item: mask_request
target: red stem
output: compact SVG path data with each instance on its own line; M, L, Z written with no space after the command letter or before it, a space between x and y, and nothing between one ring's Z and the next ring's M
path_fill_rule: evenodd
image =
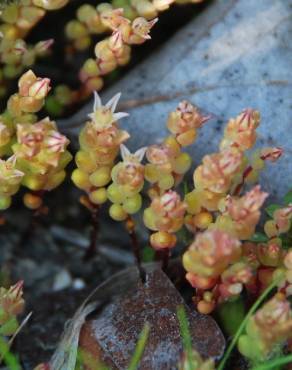
M130 237L131 238L132 250L139 273L139 276L143 284L146 280L146 273L143 267L142 266L142 262L140 249L138 240L137 235L135 229L135 225L133 219L129 217L127 221L126 222L126 227Z
M85 262L93 258L96 253L97 249L96 247L97 245L98 232L99 228L99 224L98 213L99 209L97 207L91 210L91 226L90 243L86 251L84 258Z
M161 267L164 272L166 273L168 269L170 253L170 250L167 248L161 251L162 253L162 267Z

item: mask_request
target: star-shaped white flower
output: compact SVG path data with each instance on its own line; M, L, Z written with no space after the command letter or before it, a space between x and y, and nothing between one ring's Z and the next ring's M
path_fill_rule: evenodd
M121 152L121 156L124 162L134 162L141 163L147 150L147 147L143 147L139 149L134 153L131 153L127 147L123 144L121 144L120 147Z
M121 92L117 94L112 98L104 105L102 103L99 95L95 90L94 95L94 99L93 112L87 116L97 125L99 125L104 128L111 127L112 123L120 119L128 116L130 114L123 112L119 112L115 113L116 108L119 100L121 96Z
M0 159L0 180L4 180L16 183L20 182L21 180L24 175L24 173L16 168L16 159L17 159L15 155L12 155L11 157L6 160L4 160Z

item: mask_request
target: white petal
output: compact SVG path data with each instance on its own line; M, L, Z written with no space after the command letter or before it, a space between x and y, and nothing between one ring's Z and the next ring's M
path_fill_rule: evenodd
M96 90L95 92L94 90L94 102L93 111L96 111L98 109L102 106L102 103L99 95Z
M121 93L120 92L118 93L106 103L106 107L111 109L111 110L113 114L115 110L119 100L121 96Z
M16 155L12 155L11 157L7 159L7 163L11 163L14 167L15 166L17 158L16 159Z
M113 114L114 120L118 120L122 118L130 116L129 115L129 114L124 112L121 112Z
M14 176L12 177L23 177L24 176L24 172L23 172L19 170L14 170Z
M134 153L134 156L140 161L138 162L142 162L144 156L147 150L147 147L143 147L139 149Z
M157 18L156 18L148 22L149 26L150 24L150 28L151 28L157 23L159 19Z
M127 147L123 144L120 145L121 155L122 159L124 160L131 155L131 153Z

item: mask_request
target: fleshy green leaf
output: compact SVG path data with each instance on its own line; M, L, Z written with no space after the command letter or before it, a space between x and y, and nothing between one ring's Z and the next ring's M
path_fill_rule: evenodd
M268 237L263 233L257 232L250 238L250 241L257 243L264 243L268 241Z
M284 204L287 205L292 203L292 188L284 197Z
M239 327L245 316L245 309L243 299L242 297L238 297L236 300L223 303L219 306L217 311L221 322L224 329L228 335L232 336L235 334Z

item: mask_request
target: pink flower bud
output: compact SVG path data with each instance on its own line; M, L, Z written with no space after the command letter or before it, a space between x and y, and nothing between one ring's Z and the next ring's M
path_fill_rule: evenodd
M283 153L283 149L281 148L275 147L273 148L266 148L261 150L261 159L263 160L267 160L273 162L274 162L279 159L282 155Z
M150 39L151 39L151 36L149 34L150 31L153 26L157 23L158 19L159 18L156 18L150 21L148 21L144 18L143 17L139 17L135 19L132 24L132 27L134 34L140 37L145 40Z

